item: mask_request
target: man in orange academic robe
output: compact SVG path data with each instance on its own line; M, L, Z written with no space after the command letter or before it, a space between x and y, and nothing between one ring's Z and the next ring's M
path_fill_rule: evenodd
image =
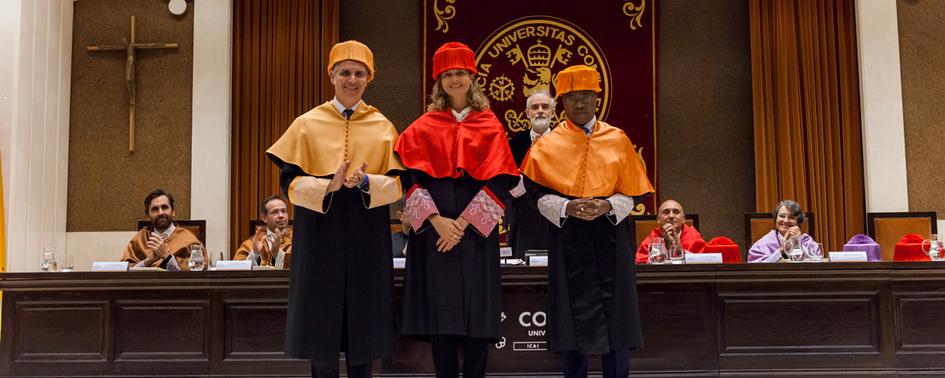
M255 234L243 242L233 256L233 260L242 260L251 259L259 266L271 266L281 269L286 269L290 267L292 244L292 229L288 224L288 215L286 202L281 195L272 195L263 200L260 205L260 220L266 225L257 227Z
M562 99L567 119L532 146L521 167L529 201L549 222L549 281L548 338L550 351L562 353L565 377L587 377L587 355L601 355L604 377L626 377L629 373L629 350L642 346L642 340L635 284L635 268L631 255L633 242L625 219L636 203L654 191L632 143L623 131L597 119L595 114L600 77L594 68L578 64L564 70L556 76L557 95Z
M205 248L195 235L185 228L176 226L173 221L175 214L173 196L162 189L157 189L148 194L144 202L145 206L145 212L148 216L150 221L149 225L139 230L126 246L121 261L125 261L136 267L157 267L170 271L189 270L188 264L190 257L190 245L200 245L205 262L209 261Z

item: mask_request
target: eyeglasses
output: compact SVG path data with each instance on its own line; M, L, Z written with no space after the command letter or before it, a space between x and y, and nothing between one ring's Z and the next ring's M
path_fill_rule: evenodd
M365 79L368 77L368 73L366 71L358 70L353 72L349 70L345 69L344 69L337 72L337 75L343 78L348 78L353 75L355 78L360 79Z
M564 102L569 105L575 105L579 103L586 104L584 105L590 104L596 101L597 96L593 94L589 94L585 94L575 95L566 95L564 98Z

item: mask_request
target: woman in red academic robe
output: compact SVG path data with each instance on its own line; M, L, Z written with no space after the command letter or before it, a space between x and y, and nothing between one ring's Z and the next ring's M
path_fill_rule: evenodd
M435 82L428 111L408 127L398 140L395 150L409 171L409 181L405 207L411 232L409 236L404 293L402 332L406 336L431 342L434 364L438 377L456 377L459 373L457 350L461 345L464 352L464 377L481 377L485 375L488 346L500 338L501 282L497 225L518 175L503 127L489 108L487 99L472 77L476 72L473 52L464 44L452 42L439 47L433 58Z

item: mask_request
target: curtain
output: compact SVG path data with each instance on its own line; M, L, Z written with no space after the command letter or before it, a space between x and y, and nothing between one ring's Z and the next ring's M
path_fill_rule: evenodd
M814 213L815 238L831 250L839 250L850 236L864 231L865 207L854 10L854 0L750 0L750 25L756 185L756 206L759 211L770 211L780 199L794 199L806 210Z
M338 41L338 0L234 0L233 25L232 129L231 142L230 255L249 234L249 220L258 219L258 203L269 195L280 193L277 168L265 157L265 150L279 138L297 116L330 99L332 92L326 69L330 48Z

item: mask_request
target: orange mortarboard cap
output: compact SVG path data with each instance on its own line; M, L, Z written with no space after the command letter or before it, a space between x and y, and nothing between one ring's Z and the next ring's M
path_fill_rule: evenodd
M345 60L351 60L359 62L365 65L368 71L369 76L368 81L373 80L375 69L373 53L367 46L360 42L353 40L350 40L338 43L333 46L329 54L329 60L328 67L329 75L331 70L336 64Z
M469 71L474 76L477 72L473 51L466 45L458 42L448 42L437 49L433 57L433 77L436 81L443 72L453 69L461 69Z
M599 83L599 76L595 68L584 65L577 65L568 67L557 74L555 81L556 98L569 92L590 90L596 92L602 92Z

